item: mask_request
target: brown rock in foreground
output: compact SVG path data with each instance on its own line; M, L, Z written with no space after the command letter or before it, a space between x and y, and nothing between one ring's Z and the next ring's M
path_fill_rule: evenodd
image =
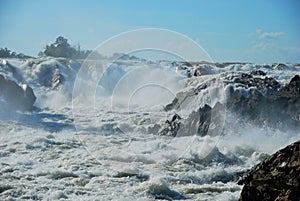
M272 155L265 160L254 167L249 171L240 179L239 184L245 184L241 193L239 201L300 201L300 141L297 141Z

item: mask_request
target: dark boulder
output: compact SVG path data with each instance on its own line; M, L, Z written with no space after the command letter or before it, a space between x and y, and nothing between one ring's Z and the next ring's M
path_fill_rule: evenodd
M300 199L300 141L297 141L272 155L254 167L243 175L238 182L240 184L245 184L241 193L239 201L252 201L256 200L265 201L299 201Z
M197 110L192 112L182 123L179 132L180 136L191 136L189 135L205 136L208 134L211 136L215 136L219 135L222 127L222 118L225 114L223 113L224 105L223 105L218 102L217 102L214 107L210 107L210 106L206 104L202 107L201 107Z
M61 84L65 82L65 79L61 72L58 70L56 70L53 74L53 76L50 83L51 83L51 88L53 89L57 89Z
M181 121L181 117L177 114L175 114L170 121L168 120L166 120L164 124L163 124L161 128L158 132L159 135L166 136L170 136L174 137L176 136L178 131L180 128Z
M273 64L272 66L276 69L281 70L285 70L287 67L288 66L282 63L278 63L280 64Z
M275 79L266 77L262 78L252 77L252 75L248 75L242 74L234 79L234 84L240 84L240 88L248 89L247 95L237 92L239 91L230 90L229 97L226 105L228 110L229 111L234 113L238 117L239 121L243 121L254 125L274 128L282 130L291 129L296 130L300 128L300 81L297 75L291 79L290 83L282 87Z
M270 97L271 101L279 104L277 105L281 107L281 113L285 114L293 121L299 126L300 122L300 77L299 75L295 75L288 84L282 87L279 91L279 92Z
M255 87L259 92L266 96L276 93L279 90L281 86L274 78L270 77L266 77L262 78L258 77L254 77L253 74L245 73L241 73L233 79L233 82L246 89L253 88Z
M202 107L195 105L195 100L200 99L201 101L203 95L202 90L206 90L210 87L208 82L203 82L194 87L192 87L187 90L179 92L170 104L165 106L165 111L175 110L178 114L186 108L194 108L189 114L179 121L167 121L162 127L164 128L159 132L157 124L154 130L162 135L175 136L184 136L195 135L204 136L208 134L214 136L219 135L223 128L229 127L236 125L240 127L244 125L254 125L257 127L265 127L277 129L285 131L288 129L292 132L299 131L300 127L300 75L294 76L288 84L282 85L272 77L260 77L255 75L263 75L264 72L257 71L250 73L230 73L222 75L224 84L227 85L226 100L224 105L218 103L212 108L207 104ZM225 111L232 115L225 116ZM226 125L224 126L224 119L226 119ZM236 118L229 118L232 116Z
M36 99L36 97L33 92L32 88L26 85L19 86L17 83L11 80L7 79L2 75L0 73L0 98L1 98L9 105L14 109L23 111L25 110L29 110L33 109L33 105Z
M217 102L214 107L210 107L210 106L206 104L202 107L197 110L192 112L187 118L183 119L177 114L174 115L171 120L166 120L164 124L160 127L159 129L157 123L154 127L150 128L153 134L156 130L159 135L177 137L197 135L200 136L205 136L208 134L211 136L216 136L220 134L223 126L224 114L225 107L222 103Z
M198 109L198 111L195 111L190 114L186 120L184 126L182 127L184 131L184 135L194 135L196 134L200 136L205 136L207 133L210 125L211 119L211 112L212 108L208 105L207 104L203 107Z
M260 76L264 76L267 74L263 71L259 70L255 70L250 72L252 73L250 74Z
M208 75L215 74L215 72L213 68L209 65L199 65L195 70L193 76L198 77L196 76Z
M208 155L203 158L199 159L199 161L196 161L206 166L210 166L214 164L220 164L220 163L226 166L227 165L231 165L242 164L244 163L242 160L235 156L227 156L220 152L218 148L216 147L214 147Z
M169 111L173 109L174 107L175 109L175 107L178 103L178 98L174 98L172 102L172 103L166 105L164 108L165 111Z
M299 83L298 84L299 87L300 77L299 75L296 75L291 79L290 84L296 83L295 84Z

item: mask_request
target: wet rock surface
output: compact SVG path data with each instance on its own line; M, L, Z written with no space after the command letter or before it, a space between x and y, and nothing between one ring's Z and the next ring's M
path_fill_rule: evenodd
M300 128L300 120L299 116L300 112L300 82L298 75L294 76L289 83L282 87L275 79L266 77L265 79L259 78L254 79L250 76L245 79L245 75L241 74L244 79L239 79L235 80L235 83L242 83L244 88L255 86L255 88L249 89L247 97L243 94L235 95L233 89L230 93L230 97L227 103L227 109L235 113L243 121L248 121L255 125L260 126L270 127L282 130L291 129L296 130Z
M170 136L174 137L187 136L195 135L203 137L209 133L210 136L215 136L220 134L223 122L222 120L223 118L222 114L216 114L220 111L224 109L224 105L218 102L213 108L206 104L202 107L200 107L197 111L193 111L186 119L181 118L178 114L173 115L173 116L170 120L166 120L162 126L157 124L148 131L151 133L157 133L163 136Z
M234 122L230 122L230 118L225 117L227 125L232 124L251 124L260 127L267 127L281 130L283 131L287 129L296 131L300 129L300 75L293 76L288 84L281 84L273 78L266 76L266 73L260 70L256 70L249 73L230 73L221 75L227 92L225 104L216 104L212 107L208 105L200 106L195 105L194 100L203 96L202 91L208 90L209 84L203 82L187 91L179 92L170 104L165 106L165 110L169 111L173 110L178 111L189 106L194 105L194 110L186 117L174 122L169 120L162 126L163 128L159 133L160 135L173 136L179 136L178 133L182 136L198 134L200 136L205 136L210 130L209 135L216 135L222 131L217 129L223 126L222 125L225 113L225 107L229 114L235 114Z
M63 72L65 70L62 64L57 60L49 61L41 59L40 60L36 59L38 60L31 60L27 61L24 65L26 70L24 71L28 74L29 74L32 79L33 82L50 89L56 89L63 84L66 79ZM64 61L60 60L62 62L66 62L68 61ZM30 69L27 68L30 67Z
M164 124L160 127L158 124L158 134L161 135L166 136L170 136L175 137L177 135L178 131L180 128L181 120L182 118L177 114L175 114L172 118L171 120L166 120Z
M279 103L285 103L284 106L285 106L284 110L286 110L286 112L291 118L292 119L298 122L300 121L300 77L299 75L295 75L287 85L280 89L278 93L273 95L271 98L271 100L276 101Z
M297 141L272 155L254 167L246 173L240 179L238 183L241 184L245 184L241 193L239 201L251 201L255 200L268 201L274 200L279 201L299 201L300 199L300 141Z
M17 110L29 110L33 109L33 105L36 99L36 98L32 89L32 88L26 85L19 86L17 83L11 80L6 79L3 75L0 74L0 98L2 98L8 105Z

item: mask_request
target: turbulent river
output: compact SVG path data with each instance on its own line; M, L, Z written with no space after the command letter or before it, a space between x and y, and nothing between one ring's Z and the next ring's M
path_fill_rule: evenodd
M282 85L288 83L291 78L300 71L299 67L288 65L281 69L277 66L246 64L228 64L221 68L210 64L193 64L190 68L183 63L166 62L124 61L117 61L101 74L101 78L89 68L83 70L81 62L62 59L43 58L24 60L2 60L0 72L4 77L17 83L25 83L32 88L36 96L33 111L18 111L10 107L8 99L0 98L0 200L7 200L131 200L218 200L223 201L238 200L242 187L236 182L239 175L259 162L269 154L300 138L299 134L293 130L285 130L247 123L239 124L235 115L225 110L218 111L217 116L227 113L226 118L222 120L222 127L218 133L213 135L198 135L194 133L173 136L156 133L155 126L167 124L175 113L188 120L189 115L200 106L208 104L212 107L218 102L226 102L229 86L247 99L251 90L230 81L236 74L261 69L267 72L267 76L273 77ZM186 92L208 80L215 80L216 77L226 84L218 91L213 88L201 89L194 98L189 100L179 108L166 111L165 106L173 101L179 92ZM203 71L201 76L192 76L197 68ZM183 132L192 132L189 128ZM162 126L157 130L163 130Z

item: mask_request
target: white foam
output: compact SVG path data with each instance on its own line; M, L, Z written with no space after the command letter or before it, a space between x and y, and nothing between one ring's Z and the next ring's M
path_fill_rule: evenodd
M148 63L144 66L140 61L115 62L118 72L124 73L122 77L111 75L115 82L114 97L104 94L105 88L98 85L97 91L88 91L98 79L99 72L93 71L92 65L84 69L85 78L77 81L78 93L73 100L73 105L78 106L77 117L74 121L78 132L66 125L72 124L71 96L73 84L79 67L75 60L65 64L63 60L58 61L50 58L44 58L39 60L11 61L20 72L24 72L25 83L32 87L37 96L36 105L43 110L29 113L8 112L4 101L0 97L0 156L1 178L0 187L7 183L13 187L1 193L0 199L55 199L66 198L72 200L88 199L119 200L153 200L154 197L172 199L185 197L189 200L238 200L241 188L233 180L235 174L251 167L270 154L290 143L299 139L299 134L254 127L242 127L238 125L231 125L233 129L220 138L216 137L182 137L172 138L147 134L148 128L156 123L161 124L173 114L163 112L163 105L174 97L163 88L152 87L159 85L168 87L173 94L185 87L188 90L199 85L204 81L212 80L217 75L207 75L187 80L182 79L183 72L176 72L170 63ZM284 70L249 64L235 64L222 69L212 66L208 67L209 73L236 71L247 71L263 69L268 75L286 83L300 69L290 65ZM213 83L210 89L203 89L185 108L187 114L202 104L208 103L212 106L218 101L224 101L217 84ZM48 79L47 69L54 73L59 70L67 80L57 90L42 86L41 76ZM247 97L248 91L236 85L231 85L237 92ZM213 157L222 154L233 162L227 163ZM3 69L1 73L13 78L13 74ZM209 160L205 157L212 151L214 152ZM154 82L158 85L144 85Z

